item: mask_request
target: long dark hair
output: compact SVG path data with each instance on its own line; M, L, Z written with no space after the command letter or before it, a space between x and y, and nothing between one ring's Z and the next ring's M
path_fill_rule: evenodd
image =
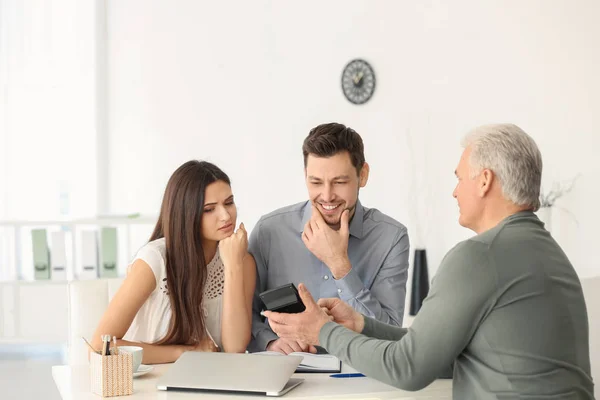
M207 276L205 256L202 245L201 226L206 186L217 181L223 181L230 185L229 177L215 165L209 162L192 160L181 165L171 176L166 187L158 220L150 239L152 241L164 237L166 244L166 261L167 289L172 315L168 332L157 344L181 344L196 345L205 335L205 322L201 307L204 287Z

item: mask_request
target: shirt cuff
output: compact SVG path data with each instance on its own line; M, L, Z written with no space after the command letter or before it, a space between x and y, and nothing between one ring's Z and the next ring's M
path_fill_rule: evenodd
M376 332L376 324L377 326L376 320L373 319L366 316L362 316L364 317L364 324L363 329L361 333L364 335L369 336L375 336L373 332Z
M336 284L339 297L346 302L358 296L359 293L364 289L364 285L362 281L354 269L350 269L350 271L342 278L334 281Z
M279 338L278 335L269 329L262 329L255 337L252 349L253 352L260 351L265 351L267 347L270 342Z
M335 322L329 321L322 327L319 333L319 341L321 346L327 348L327 340L333 331L337 327L343 327ZM375 320L364 316L364 326L362 332L358 333L367 336L373 336L374 329L377 324Z

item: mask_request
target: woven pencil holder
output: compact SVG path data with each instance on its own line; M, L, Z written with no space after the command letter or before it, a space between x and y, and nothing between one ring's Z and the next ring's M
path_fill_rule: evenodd
M92 392L103 397L108 397L129 395L133 393L133 381L132 354L127 354L109 355L103 356L96 353L90 353L90 370L91 388Z

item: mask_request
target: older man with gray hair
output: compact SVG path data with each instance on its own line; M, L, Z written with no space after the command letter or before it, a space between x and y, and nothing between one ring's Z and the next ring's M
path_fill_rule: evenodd
M569 260L534 212L538 209L542 166L541 155L533 139L517 126L510 124L481 126L468 134L463 143L465 148L455 172L458 182L453 194L460 208L459 224L476 232L476 236L455 246L445 257L432 284L431 291L409 329L391 326L361 315L339 299L321 299L317 305L302 284L299 289L307 308L302 314L265 313L272 328L281 337L294 339L323 347L368 376L406 390L418 390L430 384L450 364L454 363L453 397L460 400L513 399L594 399L590 367L587 312L580 282Z

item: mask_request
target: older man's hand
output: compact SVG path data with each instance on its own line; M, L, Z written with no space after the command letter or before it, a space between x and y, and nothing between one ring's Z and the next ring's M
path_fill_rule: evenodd
M355 310L348 304L338 298L323 298L318 300L318 305L329 315L333 317L333 321L345 327L358 333L361 333L364 328L364 316Z
M299 294L306 308L304 312L295 314L279 313L265 310L264 314L268 319L271 328L280 338L293 339L311 345L319 345L319 333L321 329L325 324L334 318L329 316L314 300L304 284L299 284L298 289Z

